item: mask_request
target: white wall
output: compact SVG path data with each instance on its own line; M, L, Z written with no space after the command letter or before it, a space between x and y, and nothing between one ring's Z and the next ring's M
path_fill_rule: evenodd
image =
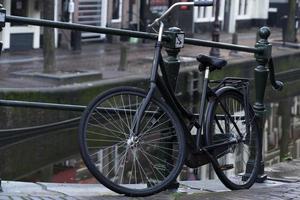
M253 1L253 8L250 10L252 10L251 17L254 19L267 19L268 17L268 13L270 0L250 0Z
M3 49L9 49L10 47L10 34L17 33L33 33L33 49L40 48L40 40L41 28L37 26L23 25L25 26L11 26L10 23L6 23L5 27L0 35L0 37L3 42ZM41 16L41 11L40 13L41 5L40 5L40 9L36 9L34 3L35 5L35 0L28 0L29 5L28 12L28 17L37 18L38 20ZM4 6L7 10L7 14L10 15L11 13L11 0L4 0ZM58 3L57 0L55 0L55 19L56 21L58 16L57 12L59 8L57 7ZM58 33L56 29L55 31L56 43L57 46L58 36L57 38Z

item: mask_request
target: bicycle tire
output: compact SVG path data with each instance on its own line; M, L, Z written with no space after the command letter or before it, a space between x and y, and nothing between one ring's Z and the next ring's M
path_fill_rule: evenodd
M216 92L217 98L208 105L208 116L206 124L206 141L209 146L221 142L225 142L231 140L238 141L238 143L229 146L222 149L214 150L213 149L212 154L217 161L212 163L217 176L226 187L232 190L247 189L253 185L257 177L257 173L260 161L261 161L261 143L259 138L258 127L254 113L251 105L248 105L248 118L249 124L248 129L250 134L247 134L246 119L245 103L243 94L236 89L232 88L223 88ZM234 125L233 120L237 126ZM238 131L239 128L240 134Z
M174 181L180 172L185 159L185 140L180 122L170 107L160 100L152 98L145 111L141 120L140 125L139 138L131 136L134 122L134 117L146 94L143 90L130 87L119 87L107 91L97 97L92 101L83 114L81 119L79 131L79 137L80 151L84 162L91 173L98 181L108 188L120 194L124 194L128 196L148 196L159 192L163 190L173 181ZM103 156L98 160L99 154Z

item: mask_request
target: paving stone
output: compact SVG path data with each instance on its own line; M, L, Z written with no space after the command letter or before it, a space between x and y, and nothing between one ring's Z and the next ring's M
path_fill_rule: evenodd
M49 197L43 197L42 196L43 200L55 200L55 198Z
M89 185L67 184L54 184L44 183L32 184L24 183L24 188L21 182L17 182L15 186L13 182L4 182L4 188L8 189L9 193L4 190L4 193L0 193L0 200L123 200L132 199L137 200L141 199L150 200L157 200L155 199L164 200L197 200L199 199L216 200L220 199L225 200L249 200L253 199L258 200L264 200L266 199L271 200L300 199L300 183L281 183L267 182L263 184L256 184L251 190L229 191L220 190L215 192L203 192L204 184L202 180L202 184L195 182L183 183L184 187L178 193L172 192L163 192L157 195L144 198L130 198L116 194L112 192L108 193L100 193L106 191L105 188L101 188L101 185ZM193 194L188 193L188 191L192 191L188 188L193 186L199 186L193 189ZM210 188L211 184L207 183L207 188ZM12 191L17 188L16 192ZM218 186L214 186L216 189ZM35 190L39 188L36 192Z
M0 195L0 200L11 200L10 196L8 196Z

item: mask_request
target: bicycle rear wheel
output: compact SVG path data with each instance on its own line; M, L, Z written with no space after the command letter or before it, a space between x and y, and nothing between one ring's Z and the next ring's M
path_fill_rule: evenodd
M217 175L226 187L233 190L250 188L255 182L257 175L258 166L261 160L260 156L261 148L256 120L251 106L249 105L245 107L244 96L238 91L234 89L228 89L222 90L217 93L218 98L208 106L208 116L206 126L206 136L208 145L213 145L226 142L230 142L230 145L224 146L217 148L211 152L216 159L217 162L213 163L213 166Z
M139 132L134 134L134 125L136 122L137 113L143 102L146 96L145 92L139 89L127 87L122 87L107 91L96 98L88 107L84 113L80 124L79 135L80 148L82 157L87 167L97 180L110 189L118 193L130 196L145 196L154 194L163 190L177 177L183 165L185 152L185 141L180 123L176 116L168 106L162 101L152 98L140 120Z

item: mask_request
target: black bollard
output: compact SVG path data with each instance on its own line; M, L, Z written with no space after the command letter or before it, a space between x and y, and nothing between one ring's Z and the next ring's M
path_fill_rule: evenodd
M71 31L71 44L72 50L77 52L81 52L81 32L79 31Z
M237 45L238 43L238 33L233 33L232 36L232 44L233 44ZM234 50L231 50L229 53L230 56L238 56L239 54L238 55L238 51Z
M120 59L118 71L126 71L128 64L127 56L128 48L127 44L125 42L121 42L120 47Z

